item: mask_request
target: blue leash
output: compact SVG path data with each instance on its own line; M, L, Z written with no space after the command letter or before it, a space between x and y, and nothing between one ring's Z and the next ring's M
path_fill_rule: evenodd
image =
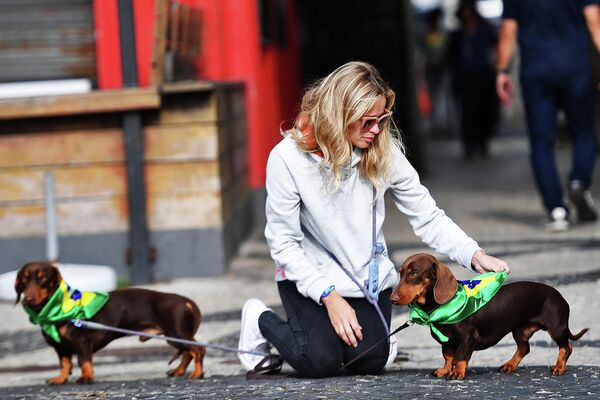
M383 325L385 328L387 334L391 331L386 320L378 304L379 286L378 288L379 268L379 264L377 258L383 253L384 249L383 243L376 241L376 190L373 186L372 228L372 237L373 249L371 258L369 264L369 275L367 280L365 280L364 285L361 285L353 274L346 268L339 261L329 250L325 249L328 254L334 261L345 273L360 289L363 293L367 301L374 306Z
M262 352L248 351L221 345L202 342L193 341L174 337L152 334L140 331L136 331L107 325L97 322L79 319L73 319L71 321L75 327L96 330L110 331L132 336L139 336L174 342L194 346L211 348L227 352L246 353L261 356L268 356L269 354Z
M338 372L348 368L348 366L360 359L395 334L413 324L411 321L407 321L395 330L391 332L387 322L378 304L379 290L378 284L379 272L379 264L377 258L384 252L384 247L382 243L376 241L376 190L373 186L372 231L372 237L373 249L371 258L369 264L369 274L368 278L362 286L353 274L341 264L337 258L330 252L326 248L325 250L334 261L360 289L369 303L373 305L386 331L387 335L376 343L354 358L340 367Z

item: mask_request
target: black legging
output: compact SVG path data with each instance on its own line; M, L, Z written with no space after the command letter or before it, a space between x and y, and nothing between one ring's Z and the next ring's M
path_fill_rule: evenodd
M295 283L288 281L279 281L278 286L280 296L288 318L287 322L282 320L274 312L264 312L259 319L259 328L264 337L277 348L282 358L292 366L300 376L316 378L336 375L342 364L348 362L386 336L386 331L373 305L363 298L345 298L355 311L363 334L363 339L356 348L346 345L337 335L331 324L326 308L317 304L313 300L298 293ZM381 372L385 365L389 354L389 341L385 341L349 367L349 372L357 374L376 374ZM391 304L389 300L391 288L380 293L378 304L389 326L391 317Z

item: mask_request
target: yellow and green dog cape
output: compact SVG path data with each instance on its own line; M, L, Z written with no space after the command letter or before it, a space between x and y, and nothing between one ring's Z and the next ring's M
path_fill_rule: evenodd
M498 291L507 277L507 272L496 273L492 271L484 274L477 276L470 280L458 281L458 287L456 292L449 302L441 305L429 314L420 308L416 302L409 304L410 312L409 319L414 322L423 325L428 325L432 331L440 341L445 342L449 340L434 324L453 324L463 320L483 307L489 302Z
M59 287L38 314L23 303L23 307L33 324L40 325L44 333L45 333L58 343L62 341L55 323L75 319L90 319L99 312L109 299L109 294L104 292L80 292L79 290L71 288L64 280L61 280Z

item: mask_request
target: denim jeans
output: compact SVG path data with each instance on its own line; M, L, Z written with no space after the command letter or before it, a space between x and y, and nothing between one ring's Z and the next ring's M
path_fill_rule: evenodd
M547 73L534 76L523 76L521 82L530 142L530 155L537 186L542 196L544 205L549 211L556 207L564 207L563 196L559 173L556 165L554 148L557 128L557 117L559 107L564 110L573 142L572 147L572 163L568 181L579 181L586 189L590 185L595 161L596 149L596 137L593 112L593 86L589 71L576 71L562 72L549 69Z
M298 293L295 283L288 281L279 281L278 286L280 295L288 320L284 321L273 312L264 312L259 319L259 328L265 338L276 347L283 359L291 365L300 376L315 378L326 377L336 375L340 367L354 358L386 336L386 330L373 305L363 298L345 298L355 311L363 334L363 339L356 348L346 345L337 335L332 326L325 306L319 305L312 300ZM385 341L349 367L349 372L357 374L376 374L382 371L387 361L389 350L389 341ZM389 326L391 316L391 304L389 300L391 288L380 293L378 304Z

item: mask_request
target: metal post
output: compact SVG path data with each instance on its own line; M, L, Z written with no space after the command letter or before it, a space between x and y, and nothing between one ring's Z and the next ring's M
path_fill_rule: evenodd
M54 177L52 172L46 172L44 176L45 209L46 223L46 259L51 262L57 262L59 257L58 244L55 198Z
M132 268L132 284L139 284L149 283L152 277L148 257L150 247L149 242L146 215L146 194L144 180L143 142L141 116L140 112L127 112L122 116L127 174L129 221L129 245ZM137 69L133 7L132 0L118 0L123 87L137 87Z

